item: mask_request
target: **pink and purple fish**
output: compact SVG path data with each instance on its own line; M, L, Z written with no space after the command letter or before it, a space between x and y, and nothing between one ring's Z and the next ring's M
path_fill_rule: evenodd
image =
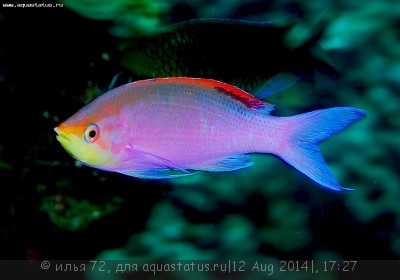
M253 165L248 154L255 153L273 154L279 157L324 188L336 191L345 190L331 172L318 147L320 142L341 131L364 116L365 111L350 107L339 107L314 111L289 117L270 116L274 106L236 87L214 80L199 78L175 77L173 78L160 78L138 81L118 87L102 95L85 106L55 129L58 141L76 159L89 166L141 178L158 179L193 175L199 171L220 172L241 169Z

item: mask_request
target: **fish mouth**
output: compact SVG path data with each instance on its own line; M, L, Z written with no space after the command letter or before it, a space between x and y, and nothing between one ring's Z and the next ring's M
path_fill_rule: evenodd
M67 152L72 156L75 158L75 157L71 152L69 147L71 144L70 140L66 134L61 131L60 130L57 126L54 130L56 133L56 138Z
M69 140L67 136L62 132L60 131L58 127L54 128L55 133L56 131L56 136L57 140L61 143L66 141L69 142Z

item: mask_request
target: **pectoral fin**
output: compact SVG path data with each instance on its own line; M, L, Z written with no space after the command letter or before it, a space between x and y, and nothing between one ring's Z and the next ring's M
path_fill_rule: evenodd
M193 175L197 173L198 172L189 173L191 172L185 172L178 170L174 170L163 168L150 168L152 169L138 170L133 170L119 171L119 173L134 177L146 179L167 179L180 177L185 176Z
M169 160L151 153L134 148L130 145L126 145L126 149L128 153L128 158L132 159L134 157L135 161L140 162L144 166L149 168L162 168L175 170L179 170L186 173L189 173L185 168L176 164Z
M151 153L136 149L129 145L127 145L126 148L128 154L126 159L133 159L137 162L140 167L139 169L131 170L124 170L118 172L126 175L141 178L152 179L173 178L191 175L196 174L190 172L183 167L176 164L169 160Z

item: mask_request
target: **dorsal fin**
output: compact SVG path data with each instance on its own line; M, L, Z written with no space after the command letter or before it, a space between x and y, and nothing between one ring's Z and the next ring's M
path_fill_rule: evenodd
M227 84L223 82L212 79L201 78L181 77L169 77L167 78L161 78L149 79L152 81L161 81L169 83L183 83L188 85L199 86L206 88L209 90L215 91L220 94L223 94L233 99L238 101L243 104L248 108L259 112L264 114L268 114L276 107L272 104L259 99L258 99L251 94L237 87Z
M224 87L218 86L217 86L213 88L219 92L219 93L223 93L231 98L240 102L250 109L258 111L265 114L269 114L274 108L274 105L258 99L246 92L232 86L227 86L229 87L223 86Z

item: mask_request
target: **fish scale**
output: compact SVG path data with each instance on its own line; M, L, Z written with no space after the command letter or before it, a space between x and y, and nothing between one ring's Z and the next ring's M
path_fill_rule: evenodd
M246 119L252 120L261 115L257 112L245 110L241 104L230 99L219 96L215 96L199 88L193 88L189 95L182 96L178 91L174 90L174 85L170 86L164 86L162 95L157 92L150 93L149 98L154 105L154 109L143 114L136 122L141 122L141 119L147 119L148 135L154 137L141 137L143 142L135 143L140 147L151 147L150 152L159 154L161 156L174 160L182 154L190 155L192 157L200 157L205 149L216 157L237 153L249 152L249 142L242 139L243 138L247 139L252 130L248 123L241 121ZM181 148L175 152L174 144L178 141L181 143L186 142L187 150ZM208 130L201 130L201 119L208 124ZM164 96L169 96L171 100L180 101L167 103L164 100ZM223 145L227 142L235 143L240 143L242 146ZM161 133L163 134L163 139L159 140L155 135ZM168 130L164 131L165 122L171 122L168 126ZM202 144L198 149L191 148L197 144ZM135 119L131 125L135 126ZM207 103L207 107L202 105ZM131 137L137 137L137 134Z

